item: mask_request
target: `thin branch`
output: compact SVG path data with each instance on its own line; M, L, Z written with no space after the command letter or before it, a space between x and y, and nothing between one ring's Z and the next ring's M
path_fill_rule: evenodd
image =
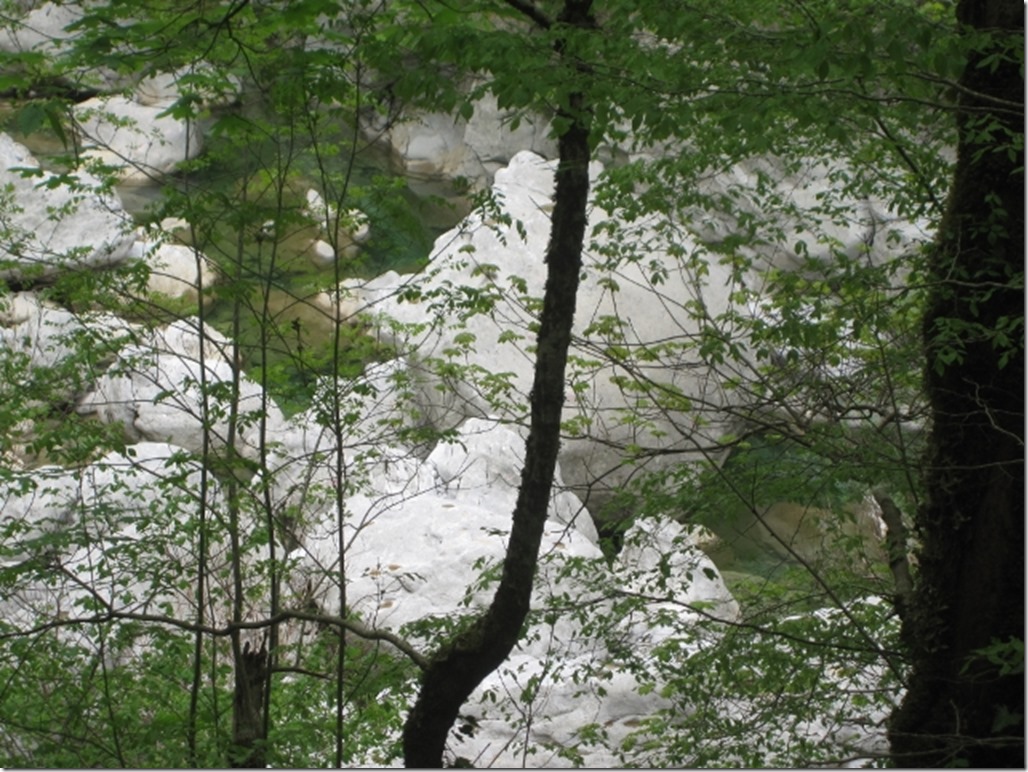
M113 621L132 621L164 625L185 631L204 634L213 637L226 637L243 630L257 630L292 620L298 620L333 626L344 629L363 639L383 641L392 645L422 670L428 667L428 659L403 638L389 631L371 628L361 622L332 615L287 610L260 620L231 622L221 627L201 625L164 615L115 610L103 601L108 608L106 612L89 617L56 619L27 629L0 633L0 641L37 635L56 629L66 627L104 624Z
M830 650L847 651L859 653L872 653L879 656L898 657L903 656L900 651L885 648L878 645L865 646L820 640L816 640L744 620L735 620L718 615L692 602L683 601L674 597L654 596L639 592L627 590L619 590L585 600L579 600L572 606L550 606L536 610L541 613L551 611L562 614L575 610L580 610L583 606L596 605L615 598L631 598L651 603L671 604L697 614L712 622L735 628L747 630L809 646Z

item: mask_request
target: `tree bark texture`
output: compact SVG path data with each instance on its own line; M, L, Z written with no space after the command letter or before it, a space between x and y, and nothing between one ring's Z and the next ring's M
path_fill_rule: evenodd
M540 543L545 523L560 442L561 416L564 402L566 365L575 310L587 217L589 146L589 123L582 95L575 94L563 114L569 125L558 141L559 156L550 237L546 253L547 275L538 334L533 386L530 398L530 424L523 471L500 582L490 607L465 631L439 648L424 673L420 691L405 725L403 736L405 765L409 767L433 768L442 766L446 740L462 705L478 685L505 660L519 639L529 608ZM568 0L561 20L582 26L590 22L588 2Z
M268 653L266 648L252 649L248 641L236 659L233 710L233 742L231 766L237 768L266 768L265 730L264 711L265 703L264 696L268 670Z
M895 763L905 766L1024 767L1024 666L1003 669L976 652L997 641L1023 640L1024 634L1024 234L1023 141L1023 79L1017 54L1024 49L1024 8L1019 0L961 0L956 13L966 35L987 35L966 66L959 90L958 156L950 199L930 261L931 293L924 323L928 388L932 418L925 501L917 516L915 532L921 539L917 587L902 630L913 660L908 689L890 724L890 740ZM963 355L938 370L938 357L955 345ZM989 334L1014 320L1009 343Z

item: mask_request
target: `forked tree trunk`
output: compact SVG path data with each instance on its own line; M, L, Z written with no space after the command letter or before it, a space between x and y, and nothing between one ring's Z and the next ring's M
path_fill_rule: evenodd
M931 258L931 295L924 325L932 421L926 501L919 513L916 531L922 540L916 591L903 628L914 664L906 696L889 726L895 763L915 767L959 766L988 767L1024 766L1024 681L1015 661L1010 673L976 652L994 643L1024 640L1024 310L1023 306L1024 234L1023 143L1023 76L1017 58L1023 50L1024 10L1020 0L961 0L956 13L969 35L989 34L991 40L970 59L960 85L958 158L951 196ZM989 333L1008 328L1008 342ZM996 54L995 69L986 59Z

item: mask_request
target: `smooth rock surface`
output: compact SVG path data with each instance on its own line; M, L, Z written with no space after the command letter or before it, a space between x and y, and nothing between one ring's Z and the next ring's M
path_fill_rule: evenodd
M116 197L87 191L100 189L100 182L85 172L79 172L77 177L84 190L71 190L65 185L47 185L54 175L40 169L38 162L25 147L4 134L0 134L0 190L9 189L0 198L0 208L7 233L0 246L0 279L49 278L63 271L110 266L125 259L133 240L132 223ZM20 169L32 171L27 177Z
M118 178L122 184L135 185L151 184L174 170L180 164L199 155L202 149L202 135L195 122L188 122L167 114L167 104L147 105L122 96L106 96L91 99L76 105L74 109L76 129L80 135L86 157L116 169Z

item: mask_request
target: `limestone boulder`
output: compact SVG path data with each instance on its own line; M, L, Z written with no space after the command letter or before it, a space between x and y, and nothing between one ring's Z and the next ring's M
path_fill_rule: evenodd
M169 442L192 452L200 453L209 441L213 450L226 447L230 440L231 384L236 376L231 358L231 346L223 336L205 326L201 335L197 319L189 318L155 332L151 340L127 346L120 350L114 364L97 380L93 389L78 402L79 413L90 414L107 423L118 423L124 428L128 441ZM284 417L275 403L258 384L239 373L238 418L234 440L238 451L251 459L260 454L261 420L274 430L283 426Z
M144 236L134 242L129 251L129 257L145 262L149 269L147 280L147 291L173 298L198 298L200 289L212 286L219 278L215 265L207 256L190 246L161 240L154 241Z
M461 500L485 507L513 510L521 483L521 470L524 464L525 444L523 437L516 431L492 419L470 418L461 425L456 442L440 442L427 459L427 463L433 466L441 479L444 490L460 496ZM551 498L551 517L567 526L575 527L592 544L599 545L599 538L595 525L579 499L565 488L558 465L554 480L554 491Z
M75 126L83 146L85 157L113 169L120 183L126 185L147 185L159 180L183 162L199 155L202 149L202 135L197 124L170 115L166 104L143 104L131 98L120 96L104 96L87 100L74 107Z
M34 8L28 9L24 16L5 25L0 34L0 50L13 53L30 52L44 52L52 55L61 50L62 46L71 36L66 28L83 17L82 7L74 3L56 2L45 2Z
M5 8L4 18L0 22L0 50L16 54L29 52L40 53L52 60L67 54L77 33L67 28L85 17L84 3L73 0L38 2L22 0L8 5L22 8ZM65 73L64 78L73 80L86 89L112 90L126 86L128 82L123 75L110 68L101 66L76 66Z
M431 263L421 277L386 275L372 281L347 281L339 290L341 314L358 311L382 319L377 334L407 352L413 378L420 384L419 407L429 424L441 428L456 426L468 418L496 417L512 422L526 415L534 358L527 350L535 343L536 302L542 295L546 272L543 256L549 236L554 164L533 153L520 153L497 174L492 192L509 221L480 210L437 240ZM614 358L595 355L614 343L629 350L696 333L699 325L690 307L701 301L713 316L729 307L730 269L714 263L701 272L661 246L646 222L635 224L641 237L655 242L647 261L609 268L601 252L587 253L577 307L572 356L582 365L570 371L563 418L579 427L579 437L572 433L562 444L560 462L565 480L582 499L599 499L626 480L632 471L624 466L624 446L635 444L679 451L687 458L698 439L711 440L727 429L714 411L728 399L723 388L702 365L660 359L636 364L639 375L711 408L702 427L680 415L649 407L621 387L624 371ZM436 365L456 356L456 363L490 375L487 385ZM591 208L590 227L597 226L607 215L597 207ZM629 407L637 413L635 420L625 420ZM468 312L487 303L486 313ZM591 174L598 175L601 167L594 163Z
M374 136L382 136L415 190L419 179L426 181L466 179L477 189L487 188L496 172L505 165L520 151L530 151L548 157L555 157L557 144L549 135L549 121L539 116L521 116L516 127L513 122L514 114L499 108L494 96L487 95L476 101L474 112L468 120L441 113L416 112L390 125L385 132L374 131Z
M100 192L100 182L89 174L78 172L76 188L55 180L55 175L41 169L38 162L25 147L4 134L0 134L0 210L4 223L3 237L0 241L0 279L47 279L65 271L102 268L125 261L133 240L131 220L116 197Z
M80 352L86 341L91 345L98 364L139 333L139 328L111 314L101 313L74 313L42 299L32 292L19 292L0 301L0 348L6 356L16 356L22 358L19 368L27 380L35 370L54 371ZM57 388L56 373L46 378L54 393L68 399L74 396L77 381L70 379L68 391ZM80 364L72 366L80 369Z
M589 620L608 619L614 638L645 661L662 631L696 625L688 604L698 602L729 618L738 611L712 564L695 551L673 552L684 544L675 524L655 523L615 565L611 566L588 530L559 520L561 491L553 496L540 547L540 562L532 600L533 609L566 608L567 613L534 617L523 639L500 668L485 679L461 712L474 722L474 731L453 733L449 744L454 753L468 758L489 758L492 765L566 766L572 762L555 754L555 748L579 747L575 736L583 726L598 722L608 730L612 743L581 747L585 767L603 767L615 763L614 747L646 718L671 703L656 691L640 690L640 679L617 666L605 642L589 633ZM491 602L499 566L505 554L522 461L518 434L495 422L471 420L423 461L407 458L405 486L376 472L369 478L366 491L347 496L342 516L346 549L347 605L374 627L400 631L419 648L433 647L439 639L432 626L450 627L459 617L481 611ZM331 610L340 602L328 581L338 560L337 512L329 509L292 555L298 562L288 581L291 593L313 599L318 606ZM622 619L613 610L612 601L625 590L649 591L659 600ZM533 718L528 726L514 730L502 711L508 700L489 697L508 694L530 702ZM672 569L669 575L658 551L671 548ZM530 682L532 698L523 697Z
M136 83L134 89L134 100L146 106L168 107L181 98L184 92L200 96L203 105L208 107L232 105L238 101L241 84L234 76L223 77L211 67L203 63L198 64L172 72L162 72L147 76Z
M589 245L584 256L564 410L567 432L559 458L565 480L595 513L639 469L623 462L630 447L653 452L652 464L718 460L710 451L726 433L734 432L750 398L732 385L732 377L747 376L700 354L717 321L730 311L737 320L767 313L758 303L736 301L740 280L731 261L712 257L707 243L727 236L734 226L702 213L682 212L680 227L670 228L664 214L643 215L630 222L619 222L594 203L589 210ZM379 319L377 334L406 353L413 379L421 384L419 407L430 425L447 429L467 419L493 415L512 422L526 414L534 361L535 326L546 273L543 257L549 239L555 163L523 151L496 173L492 191L495 208L479 208L436 241L429 266L418 277L388 273L371 280L348 280L321 301L343 318ZM918 225L887 214L881 201L854 202L850 220L818 214L817 205L832 186L832 168L812 161L802 172L779 169L779 196L811 214L810 253L827 262L842 249L880 263L891 260L925 236ZM732 195L742 212L760 203L743 195L748 186L776 170L741 166L711 183L710 195ZM778 248L745 246L754 266L741 280L759 292L768 266L795 270L798 262ZM731 325L722 323L720 333L739 349L743 371L749 358L743 335L733 339ZM673 395L677 405L669 409L653 400ZM800 222L796 213L784 226L798 232ZM603 167L594 162L590 172L595 184ZM692 353L676 347L690 342Z

